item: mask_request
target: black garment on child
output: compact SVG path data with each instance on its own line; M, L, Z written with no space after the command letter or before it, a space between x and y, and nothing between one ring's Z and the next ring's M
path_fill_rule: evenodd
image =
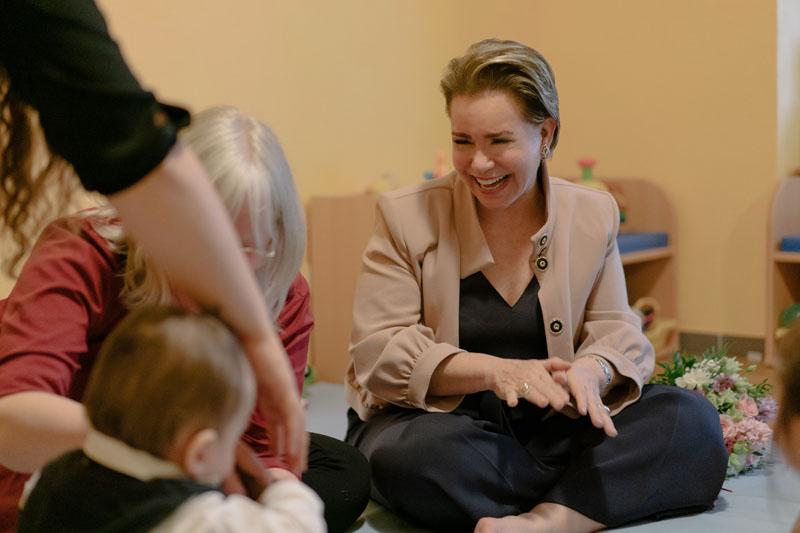
M18 533L48 533L55 532L136 533L149 531L159 524L190 498L215 489L209 486L183 479L156 479L149 481L142 481L106 467L88 458L81 450L68 453L46 467L20 514Z

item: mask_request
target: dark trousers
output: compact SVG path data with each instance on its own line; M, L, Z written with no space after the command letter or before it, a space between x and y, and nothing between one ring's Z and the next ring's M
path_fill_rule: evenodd
M568 507L610 527L649 517L658 518L710 509L723 483L728 455L723 443L718 415L712 404L697 394L675 387L645 385L641 399L613 417L620 435L612 439L591 425L586 417L575 420L561 415L545 416L546 411L524 402L512 409L489 392L470 396L452 413L436 413L396 408L380 414L363 424L351 410L347 440L360 449L370 462L373 479L372 498L414 521L441 530L460 531L472 528L479 518L515 515L530 511L539 502L554 502Z
M325 505L324 516L330 533L344 532L359 517L368 504L370 493L370 472L368 463L362 454L352 446L333 438L320 434L310 433L310 441L308 463L308 470L302 475L302 481L315 491Z

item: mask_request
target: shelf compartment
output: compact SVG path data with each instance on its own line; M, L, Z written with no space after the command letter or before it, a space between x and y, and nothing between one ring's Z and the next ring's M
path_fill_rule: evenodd
M664 247L655 248L622 254L621 255L622 263L624 266L637 264L645 262L669 258L674 254L672 246L666 246Z
M776 252L773 254L773 258L776 263L800 263L800 252Z
M800 251L790 251L800 232L800 211L797 207L800 203L800 177L783 178L778 184L773 196L767 236L767 295L764 362L770 366L776 366L778 362L777 344L775 338L779 314L790 304L800 301ZM781 246L790 250L781 250Z

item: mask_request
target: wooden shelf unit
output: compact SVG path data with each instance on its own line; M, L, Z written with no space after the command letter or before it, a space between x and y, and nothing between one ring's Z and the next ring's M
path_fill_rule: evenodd
M632 178L621 179L601 179L611 188L621 190L625 198L626 212L626 222L621 225L620 232L666 232L668 236L668 246L621 254L629 300L632 305L641 297L650 296L656 299L660 305L659 316L663 318L677 318L677 296L675 251L677 247L676 227L673 209L663 190L650 180ZM669 357L679 348L679 336L677 330L670 338L665 347L657 352L657 358L662 359Z
M780 241L785 237L800 235L800 177L789 177L780 181L774 194L768 228L767 251L767 299L764 360L767 365L775 366L778 358L775 335L780 314L791 303L800 302L800 253L792 252L783 252L779 250Z
M316 323L311 337L310 359L319 380L334 383L342 383L349 360L349 344L352 325L352 311L356 282L361 266L362 255L368 241L374 231L374 216L377 197L373 195L360 194L349 196L312 197L307 208L308 228L308 255L311 278L311 304Z
M789 264L796 263L800 263L800 253L796 252L786 252L776 251L773 256L774 263L785 263Z
M621 255L623 266L633 265L656 260L670 258L673 254L673 248L669 246L651 249L627 253Z

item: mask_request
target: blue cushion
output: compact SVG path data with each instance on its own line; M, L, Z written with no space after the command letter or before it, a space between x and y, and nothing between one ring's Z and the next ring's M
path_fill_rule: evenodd
M780 250L788 252L800 252L800 236L791 236L782 238L780 245Z
M653 248L666 247L668 244L668 234L664 232L640 232L636 233L629 233L619 234L617 240L619 251L622 254L645 250Z

